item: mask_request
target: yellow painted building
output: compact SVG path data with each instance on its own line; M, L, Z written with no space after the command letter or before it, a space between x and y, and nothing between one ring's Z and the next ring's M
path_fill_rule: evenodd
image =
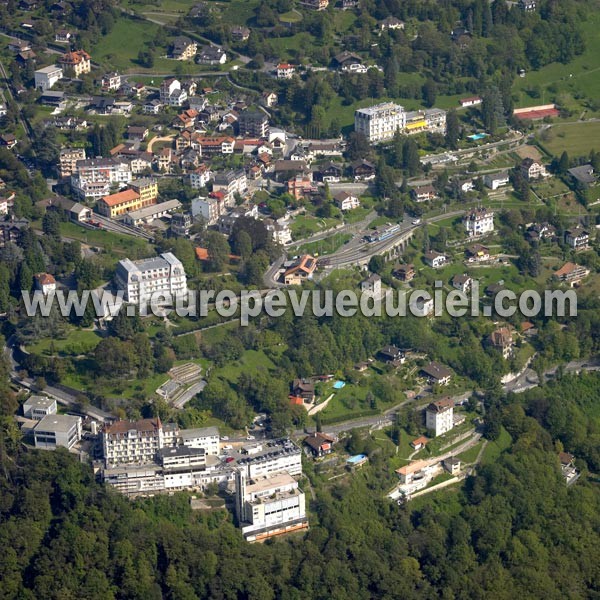
M158 197L158 184L156 179L148 178L136 180L130 183L130 188L139 194L142 206L147 206L153 204L155 204Z
M132 189L127 190L106 196L98 200L97 206L98 212L102 215L110 218L114 218L134 210L139 210L150 203L143 204L139 193Z

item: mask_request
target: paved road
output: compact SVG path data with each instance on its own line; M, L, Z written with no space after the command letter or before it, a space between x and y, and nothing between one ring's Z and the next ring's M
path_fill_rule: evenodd
M507 392L519 393L538 386L539 380L537 373L528 367L523 373L513 380L504 385L503 389ZM564 365L564 373L579 373L582 371L600 371L600 358L592 358L594 359L572 361ZM546 382L553 378L556 374L558 367L554 367L545 371L544 376Z

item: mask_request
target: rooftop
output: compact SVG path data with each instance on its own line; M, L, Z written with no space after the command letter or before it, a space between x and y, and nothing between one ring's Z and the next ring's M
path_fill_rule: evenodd
M106 427L104 431L106 435L121 434L134 430L138 432L154 432L163 427L159 418L155 419L143 419L136 421L118 421Z
M80 417L65 415L53 414L55 415L48 415L42 418L36 426L34 431L49 431L57 433L69 433L74 426L80 421Z
M127 189L123 191L113 194L106 196L101 199L104 202L110 207L118 206L118 205L133 201L139 198L139 193L132 189Z
M217 427L206 427L204 428L198 428L181 430L180 433L181 438L185 440L190 439L204 437L219 437L219 431Z

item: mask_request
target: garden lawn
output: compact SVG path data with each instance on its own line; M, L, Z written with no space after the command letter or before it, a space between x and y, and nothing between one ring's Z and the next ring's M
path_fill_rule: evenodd
M572 157L587 155L592 150L600 151L600 122L584 122L580 123L561 123L553 126L550 130L550 138L546 141L541 141L542 145L555 156L560 156L564 150ZM597 73L597 78L600 79L600 73Z
M156 38L159 26L146 20L135 19L122 15L116 22L109 34L100 38L93 50L93 59L107 67L111 67L122 72L135 68L138 72L145 70L137 62L138 52L147 48L146 43Z
M310 254L314 256L331 254L336 251L353 237L352 234L346 233L338 233L324 239L302 245L298 250L298 254Z
M35 354L51 356L53 354L57 354L73 356L82 355L92 351L100 341L102 339L96 331L88 329L76 329L72 328L64 339L57 339L45 338L37 340L35 343L27 346L28 351ZM53 344L54 352L50 351Z
M584 53L567 64L553 63L546 66L537 71L529 71L524 78L517 78L514 88L514 92L519 95L515 106L522 107L545 104L554 101L556 95L564 98L566 106L574 110L582 110L582 100L575 100L578 96L596 101L600 96L600 37L598 33L600 26L600 14L597 10L588 12L586 21L581 24L586 48ZM526 92L537 87L542 91L541 96L532 96Z

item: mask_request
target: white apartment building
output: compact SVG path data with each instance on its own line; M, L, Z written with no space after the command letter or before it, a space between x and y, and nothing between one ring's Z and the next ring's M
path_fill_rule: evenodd
M472 237L483 235L494 231L494 212L481 207L469 211L463 218L463 224L468 235Z
M81 439L82 433L82 425L80 417L68 415L50 414L41 418L33 430L35 447L45 449L55 449L58 447L63 447L70 449Z
M55 83L59 81L63 76L63 72L62 68L56 65L51 65L46 67L39 69L34 72L34 76L35 88L44 91L51 89Z
M397 130L404 130L406 126L406 113L403 107L394 103L386 102L370 107L357 109L355 113L355 131L364 134L371 143L376 143L391 140Z
M225 213L225 204L224 200L216 197L198 197L192 201L191 209L193 218L195 219L201 216L207 226L211 226L216 224L221 216Z
M44 396L33 395L26 399L22 405L24 417L38 421L46 416L58 413L57 412L57 403L55 399Z
M201 165L201 166L189 173L189 178L190 186L194 189L198 189L206 187L212 176L212 173L209 168L205 165Z
M261 541L270 537L308 528L308 519L306 514L305 495L299 488L297 483L290 474L284 472L275 474L269 477L248 478L244 470L239 470L236 475L236 512L243 535L248 542Z
M448 398L444 398L444 399L430 403L426 409L426 428L434 432L434 436L442 435L452 429L454 425L453 414L454 403L452 399Z
M116 72L111 72L104 74L101 80L101 86L104 91L117 91L121 86L121 75Z
M124 291L124 301L134 303L143 303L151 299L154 294L163 294L168 297L174 298L174 296L187 294L187 279L183 265L172 253L166 252L157 257L135 261L124 259L118 262L115 277L117 288Z
M235 194L243 195L248 191L246 172L242 169L238 170L231 170L223 172L219 172L215 174L213 184L213 192L222 192L225 196L225 202L226 206L231 207L235 206Z
M163 81L160 86L160 101L163 105L172 106L182 106L188 98L188 94L182 87L180 81L174 78L168 78Z
M99 158L76 161L76 172L71 175L71 187L73 192L81 198L99 199L111 193L111 187L116 186L120 188L131 182L132 178L132 173L130 165L124 161L119 161L112 158Z
M164 434L162 424L159 418L155 419L144 419L136 421L118 421L106 427L102 433L103 455L107 467L136 463L141 464L154 462L159 451L164 445Z
M277 244L286 245L292 241L292 235L288 220L283 219L275 220L271 219L264 219L264 223L267 229L271 233L273 241Z
M220 439L218 427L205 427L207 428L188 429L179 431L179 436L183 445L189 448L196 449L203 449L207 455L220 455Z
M286 63L281 63L277 65L276 71L276 75L278 79L291 79L295 72L295 68L293 65Z

